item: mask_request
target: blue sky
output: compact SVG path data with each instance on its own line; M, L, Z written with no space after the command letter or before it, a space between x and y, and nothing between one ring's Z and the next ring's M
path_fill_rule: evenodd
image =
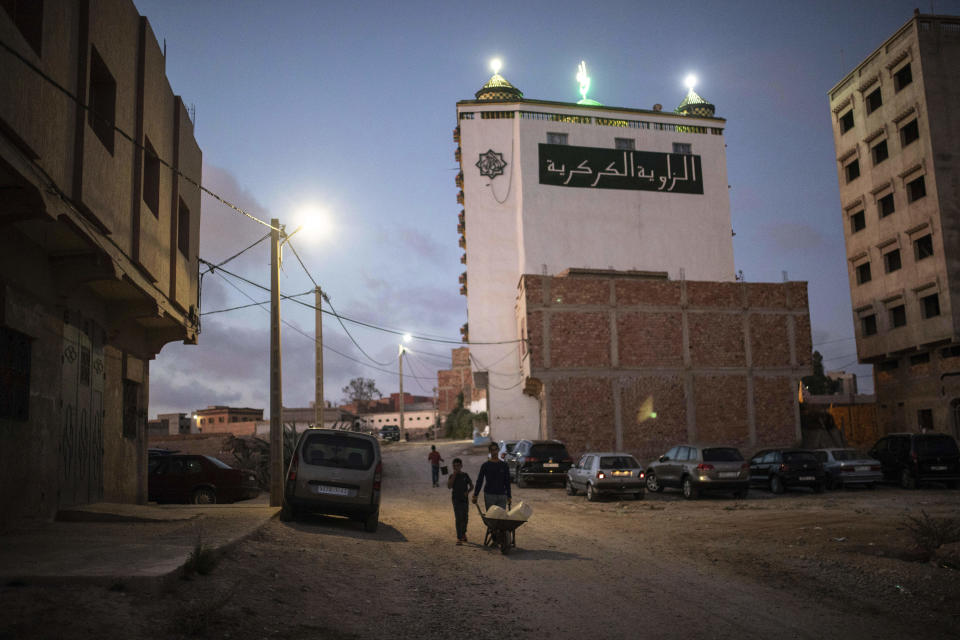
M196 109L196 137L204 153L204 185L262 218L276 217L293 229L298 211L310 203L324 208L329 223L323 237L294 236L293 244L340 314L380 326L456 340L466 316L465 298L458 295L459 258L454 150L455 102L469 98L490 77L489 59L503 58L502 74L531 98L574 102L579 98L575 77L579 60L586 60L592 79L591 97L611 106L674 108L684 96L683 77L692 72L700 78L697 89L724 117L736 265L748 281L808 281L814 346L824 354L827 368L845 368L861 375L861 389L871 390L870 369L856 362L827 91L911 17L916 1L775 2L365 2L134 0L167 53L167 73L173 90ZM268 408L268 312L256 307L204 317L199 346L167 345L152 365L150 415L227 404ZM324 322L325 343L356 360L325 352L325 399L338 402L350 377L371 377L384 394L397 391L396 335L348 325L356 340L378 365L371 364L329 315ZM284 406L305 406L313 399L313 310L284 301L282 317L299 330L283 326ZM217 263L260 237L267 230L204 196L200 256ZM405 361L405 391L429 396L453 345L415 340ZM202 308L206 312L251 302L218 274L204 276ZM269 245L263 242L226 267L263 285L269 285ZM308 291L313 285L288 251L280 287L285 294ZM960 14L960 0L936 0L936 13ZM265 292L234 282L258 302L269 298Z

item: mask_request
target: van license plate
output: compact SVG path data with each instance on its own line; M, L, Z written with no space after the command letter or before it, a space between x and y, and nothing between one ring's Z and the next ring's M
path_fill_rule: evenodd
M947 466L932 466L929 468L933 471L945 471L947 470Z
M558 468L560 464L556 463L543 463L543 467L548 468Z
M735 478L739 477L739 472L732 471L730 472L719 472L718 477L722 479Z
M816 478L813 476L800 476L798 481L804 482L808 481L812 481Z
M869 471L871 467L867 466L856 466L855 469L856 472L862 472Z
M351 495L351 490L344 487L339 487L322 485L314 486L314 491L318 494L342 496L346 497Z

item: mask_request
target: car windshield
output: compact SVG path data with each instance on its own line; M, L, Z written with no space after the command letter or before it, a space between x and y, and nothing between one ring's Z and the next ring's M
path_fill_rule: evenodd
M928 456L950 456L960 454L956 441L951 437L947 435L926 435L918 439L918 451L919 455Z
M543 444L541 445L532 445L530 452L530 457L541 458L566 459L570 457L563 445L547 444Z
M202 456L207 460L216 466L222 469L231 469L231 467L217 458L210 456Z
M817 462L817 458L810 452L799 452L796 451L792 452L783 452L783 462L788 463Z
M731 462L742 461L743 457L736 448L728 447L716 448L709 448L703 449L703 462Z
M866 453L852 449L844 449L842 450L837 450L833 451L833 456L836 461L848 461L869 459L869 457Z
M368 439L343 435L327 434L309 434L302 448L302 460L308 465L362 470L369 469L374 459L374 449L372 444Z
M603 469L636 469L640 466L636 460L631 456L604 456L600 458L599 467Z

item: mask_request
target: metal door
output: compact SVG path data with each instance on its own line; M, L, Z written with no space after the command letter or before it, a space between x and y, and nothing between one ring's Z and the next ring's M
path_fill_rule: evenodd
M103 415L104 359L103 346L92 342L89 336L77 327L65 323L62 344L61 397L60 401L61 433L58 449L59 463L59 507L97 502L103 498Z

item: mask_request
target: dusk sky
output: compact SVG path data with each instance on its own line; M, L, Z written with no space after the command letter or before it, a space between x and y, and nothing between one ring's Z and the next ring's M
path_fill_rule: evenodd
M697 90L727 122L725 132L736 267L749 282L808 281L813 344L824 356L827 368L857 372L862 391L872 392L871 368L857 364L827 91L910 18L917 1L771 2L369 2L134 0L167 53L167 75L174 92L196 108L195 133L204 155L203 185L264 220L275 216L292 231L305 206L325 211L322 235L297 234L291 242L341 315L386 328L458 342L467 302L458 293L459 258L454 150L455 102L472 97L490 76L489 59L500 56L505 77L531 99L577 101L577 64L584 59L592 79L590 97L610 106L648 109L658 102L671 111L685 97L684 77L691 72L699 78ZM151 366L150 413L189 412L215 403L269 409L269 305L203 316L199 345L167 344ZM332 350L325 351L325 398L336 403L343 399L341 388L353 377L372 377L384 395L397 391L397 335L346 324L370 359L358 350L332 316L324 316L324 341ZM314 311L285 300L282 326L284 407L308 406L313 397ZM267 229L204 195L199 256L216 264L262 237ZM414 340L404 361L404 389L413 394L432 395L437 369L448 368L451 344ZM267 292L214 273L203 276L203 313L250 303L269 300ZM269 287L269 243L263 242L225 266L231 271ZM300 294L314 287L290 251L285 251L281 293ZM920 11L958 15L960 0L927 2Z

